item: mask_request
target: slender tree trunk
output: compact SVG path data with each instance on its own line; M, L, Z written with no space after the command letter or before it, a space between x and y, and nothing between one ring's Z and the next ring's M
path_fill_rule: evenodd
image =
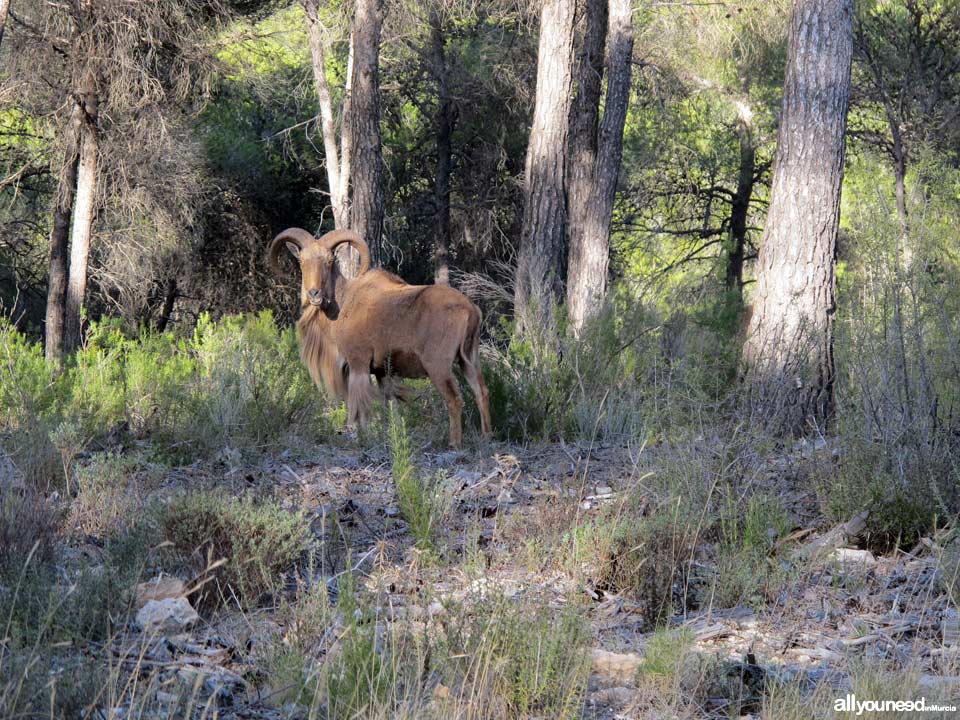
M352 134L351 183L353 187L351 213L352 227L369 245L373 266L382 265L383 256L381 236L384 212L380 123L379 80L379 47L383 13L382 0L357 0L353 25L354 60L349 118Z
M743 287L743 271L750 202L753 192L756 163L756 146L749 109L744 107L740 113L737 129L740 156L736 191L732 201L730 219L730 247L728 253L726 273L726 286L728 290L737 292L742 301Z
M893 142L892 152L895 187L895 197L899 228L897 259L898 264L901 270L908 270L912 264L913 252L910 246L908 212L907 208L906 191L907 154L903 142L900 126L893 114L892 109L888 109L888 120Z
M571 101L575 8L574 0L545 0L541 14L535 106L526 158L524 184L524 210L515 283L515 313L522 331L541 330L551 334L554 328L553 306L562 300L564 292L565 230L565 171ZM538 310L543 318L531 317L534 310Z
M579 331L586 316L585 257L589 251L586 225L592 199L598 157L600 105L604 64L604 49L607 32L608 14L607 0L581 0L578 7L578 26L583 28L582 34L575 39L578 46L576 56L576 94L571 111L567 187L568 254L567 263L567 305L570 322L575 331Z
M756 291L744 349L751 403L779 432L800 434L812 425L821 427L832 419L834 400L833 320L835 311L835 261L850 85L853 27L853 0L794 0L782 109L768 215L758 261Z
M81 340L81 309L84 301L87 279L87 272L97 187L97 170L99 149L98 128L98 100L93 73L89 71L84 82L83 95L84 112L80 132L80 146L75 199L71 227L69 276L66 295L65 314L64 347L69 352L79 347Z
M349 218L346 213L346 199L341 194L343 188L340 175L341 169L332 99L329 83L326 76L326 53L329 47L329 36L319 17L319 0L302 0L306 16L308 40L310 51L315 90L317 95L321 121L321 131L324 148L326 171L331 204L336 228L344 228L349 226Z
M606 293L612 213L622 155L623 132L629 98L632 72L633 26L630 0L610 0L607 36L607 88L603 117L598 129L593 170L583 174L587 179L586 187L576 189L586 197L586 204L578 198L578 214L570 217L571 241L568 275L567 299L569 318L574 332L579 332L584 322L599 311Z
M45 357L50 363L59 364L64 343L64 322L68 268L70 220L72 215L79 160L78 146L83 109L79 102L74 108L67 130L67 151L64 167L61 173L50 241L48 273L48 287L45 322Z
M6 21L8 14L11 0L0 0L0 45L2 42Z
M172 276L167 281L164 297L164 301L161 310L156 326L157 331L162 332L166 329L173 311L178 291L176 277Z
M430 18L433 68L437 84L438 102L436 122L437 128L436 173L434 192L435 214L434 218L435 262L434 280L436 284L449 284L450 208L450 184L452 164L452 139L455 123L455 115L449 87L442 21L437 13L433 12Z

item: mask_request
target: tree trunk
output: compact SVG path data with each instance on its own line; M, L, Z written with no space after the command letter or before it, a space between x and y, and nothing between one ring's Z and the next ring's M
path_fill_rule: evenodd
M743 287L743 270L749 213L749 206L753 191L756 162L756 146L753 133L751 113L748 108L742 106L738 122L737 131L740 153L737 187L732 201L730 219L730 247L728 253L726 273L726 286L729 291L736 291L742 301Z
M71 119L67 129L67 151L64 167L61 173L50 239L48 274L48 287L44 335L46 360L57 365L61 358L64 342L64 320L67 282L70 221L72 215L79 160L78 145L83 109L79 103L74 106Z
M9 10L11 0L0 0L0 45L2 42L5 25Z
M846 118L849 102L853 28L853 0L794 0L789 39L789 50L769 210L758 262L756 289L744 350L752 407L770 420L776 432L800 434L812 425L819 428L831 421L834 404L833 320L835 309L835 260L845 145Z
M321 121L321 134L324 147L325 163L331 207L334 215L335 227L339 229L349 227L349 218L347 214L346 199L340 194L344 188L341 182L341 171L336 129L330 86L326 76L326 53L329 46L329 36L319 17L319 0L303 0L303 5L306 16L308 40L310 51L315 90L317 95Z
M545 0L541 14L535 106L526 158L524 184L524 210L515 283L515 312L521 331L540 330L549 333L554 330L553 306L562 300L564 291L565 230L565 168L571 99L575 8L574 0ZM543 317L532 317L537 310Z
M629 98L632 72L633 28L630 0L610 0L607 39L607 89L603 116L594 145L596 154L593 170L583 174L587 179L584 187L570 187L578 193L578 214L574 215L571 201L570 236L571 240L568 275L567 302L570 321L574 332L578 333L586 320L595 315L601 308L606 291L609 257L611 221L622 154L623 132ZM581 157L590 155L588 150Z
M382 264L383 258L381 235L384 211L380 122L379 83L379 46L383 15L382 0L357 0L353 25L354 60L349 118L352 132L352 153L351 183L353 187L351 212L352 228L369 244L372 263L376 267Z
M449 285L450 206L450 183L452 163L452 139L455 122L455 113L450 93L442 23L437 12L432 12L430 21L434 76L437 83L438 102L436 122L437 128L436 173L434 192L435 214L434 218L435 264L434 283Z
M568 254L567 303L569 318L575 331L579 331L586 316L585 255L588 251L586 228L597 167L600 100L602 87L605 41L607 33L608 11L607 0L584 0L578 8L578 25L584 28L582 36L575 39L578 45L576 61L576 94L571 111L567 187Z
M83 89L83 119L80 131L80 146L75 198L72 219L69 276L66 295L64 345L66 351L72 351L79 347L81 340L81 313L87 282L87 272L97 187L98 143L98 101L93 74L88 72Z
M156 326L157 332L162 332L166 329L173 311L178 292L176 276L168 278L165 290L164 300Z

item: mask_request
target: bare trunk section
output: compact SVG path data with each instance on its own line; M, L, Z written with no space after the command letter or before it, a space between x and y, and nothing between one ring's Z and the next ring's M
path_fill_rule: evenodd
M435 214L434 219L435 265L434 280L436 284L449 284L450 208L450 183L452 167L452 139L455 123L455 113L450 93L442 21L435 11L430 18L433 70L437 84L438 102L436 122L437 129L436 174L434 193Z
M607 89L603 117L597 130L596 140L582 152L575 152L576 163L588 161L592 152L595 156L592 169L576 174L576 180L571 185L570 247L567 295L568 313L573 330L578 333L585 322L599 311L606 293L609 258L611 220L622 155L623 135L632 77L633 26L630 0L610 0L607 24Z
M730 217L730 247L728 251L726 274L726 286L729 291L736 291L742 301L743 289L743 271L750 202L753 191L756 166L756 144L753 133L752 116L748 108L744 106L740 108L737 130L739 149L739 164L737 186L732 202Z
M0 0L0 45L2 42L6 21L8 14L11 0Z
M60 178L50 240L48 272L48 288L45 319L44 344L46 361L56 364L60 363L64 342L64 320L68 271L69 233L75 193L79 160L78 145L83 110L79 102L74 108L67 130L67 151L64 165Z
M97 171L99 146L98 135L98 101L93 74L88 72L83 89L83 119L80 131L80 146L75 199L71 227L69 276L66 295L65 311L64 347L67 352L75 350L81 344L81 309L84 301L87 279L87 272L97 187Z
M834 403L833 321L835 310L835 258L845 146L846 119L849 102L853 30L853 0L794 0L780 125L768 216L758 260L756 291L744 349L752 408L768 419L778 432L800 434L813 426L822 427L831 421Z
M354 19L353 44L354 60L349 117L352 135L351 183L353 187L351 213L352 227L369 245L373 266L382 265L383 257L381 236L384 212L380 123L379 80L379 49L383 12L381 0L357 0Z
M178 293L177 281L176 277L170 277L167 281L164 297L164 301L161 310L156 326L157 331L162 332L166 329L172 314Z
M542 330L548 333L554 330L553 306L562 300L564 291L565 219L565 167L571 100L575 7L574 0L545 0L541 14L535 107L526 156L524 184L524 211L515 284L514 306L521 331ZM543 316L541 322L531 316L535 309Z
M349 227L346 198L342 193L346 188L341 181L341 169L332 99L329 83L326 76L326 53L329 46L329 36L319 17L319 0L302 0L307 22L307 30L315 90L317 95L321 120L321 131L324 148L326 170L331 206L334 216L335 225L337 229Z
M586 234L587 217L590 211L597 166L600 103L604 64L604 49L607 32L608 14L607 0L583 0L578 8L578 26L583 28L581 37L577 38L576 79L577 92L571 112L567 185L568 243L568 281L566 290L569 319L575 331L579 331L585 318L587 301L584 275L586 255L589 250Z

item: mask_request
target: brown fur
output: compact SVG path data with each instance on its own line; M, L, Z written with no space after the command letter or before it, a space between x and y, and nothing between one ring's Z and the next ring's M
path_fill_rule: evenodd
M375 395L370 375L375 374L386 392L391 387L390 377L412 378L429 377L447 403L450 417L450 443L457 448L461 443L461 415L463 403L452 367L459 363L480 409L483 436L491 434L488 394L479 365L479 334L482 321L481 311L461 293L444 285L411 286L395 275L381 270L369 270L369 256L365 243L350 231L335 231L316 241L304 230L290 229L275 237L270 249L274 262L283 243L299 258L302 276L302 314L299 325L303 359L316 383L322 382L336 397L347 399L349 422L365 422ZM340 274L334 255L338 244L351 243L361 253L361 274L349 281Z

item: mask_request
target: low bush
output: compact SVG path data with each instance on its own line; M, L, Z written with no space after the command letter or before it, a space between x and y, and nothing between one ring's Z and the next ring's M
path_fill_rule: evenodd
M310 536L309 521L302 512L290 512L271 501L247 496L237 499L217 493L199 492L180 496L157 510L159 527L163 536L196 576L211 579L200 592L197 603L206 608L235 603L246 609L255 607L265 594L275 590L283 584L282 574L291 569L307 548Z
M93 322L84 345L60 371L45 363L40 343L30 340L0 320L0 431L15 463L33 483L43 488L62 487L66 462L91 441L109 445L130 436L155 439L154 450L178 462L230 446L252 452L276 444L292 431L311 439L328 436L334 424L325 415L323 399L300 362L295 330L277 328L269 311L254 315L228 317L215 322L202 315L190 337L145 331L134 339L123 334L118 321Z

